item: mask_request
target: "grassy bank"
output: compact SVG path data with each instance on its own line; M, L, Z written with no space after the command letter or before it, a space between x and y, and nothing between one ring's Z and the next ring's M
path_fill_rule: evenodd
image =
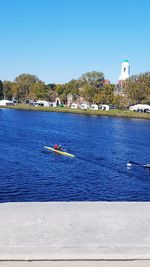
M55 112L60 112L78 114L92 115L103 116L111 116L116 117L133 118L146 119L150 119L150 114L146 113L142 113L134 112L126 110L113 110L107 111L97 110L99 111L89 110L73 109L65 107L59 107L55 108L51 107L35 107L27 105L19 104L21 105L11 106L7 106L6 108L12 109L16 109L32 111L36 111Z

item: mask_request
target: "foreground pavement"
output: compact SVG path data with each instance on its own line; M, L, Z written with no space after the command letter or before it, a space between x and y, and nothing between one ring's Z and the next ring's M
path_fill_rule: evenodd
M79 266L90 266L94 267L101 266L105 267L109 266L113 267L118 266L124 267L128 266L145 267L150 266L150 203L146 202L53 202L33 203L6 203L0 204L0 266L6 266L11 267L21 266L26 267L41 266L45 267L50 266L58 267Z
M110 262L104 261L76 261L78 262L72 261L58 261L60 262L52 261L54 262L46 261L40 261L28 262L18 261L12 262L14 261L8 262L4 261L6 262L0 262L0 267L148 267L150 266L150 262L144 261L121 261L108 261Z

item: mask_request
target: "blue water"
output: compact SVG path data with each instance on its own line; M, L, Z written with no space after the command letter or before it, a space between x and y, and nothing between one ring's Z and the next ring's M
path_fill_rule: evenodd
M80 115L60 113L54 113L0 109L0 202L31 201L150 201L150 171L137 166L127 169L126 163L130 160L145 163L150 163L150 121L146 120L116 118ZM54 143L60 143L68 152L76 155L76 158L71 158L46 151L43 147L44 145L53 146Z

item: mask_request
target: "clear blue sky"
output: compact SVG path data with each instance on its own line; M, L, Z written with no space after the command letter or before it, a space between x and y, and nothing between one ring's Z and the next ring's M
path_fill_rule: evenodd
M15 77L22 73L36 74L39 78L47 83L63 83L79 77L85 72L94 70L104 72L105 76L113 82L117 82L120 72L120 64L123 59L129 59L131 66L131 74L136 74L141 72L150 71L150 0L45 0L0 0L0 79L13 81Z

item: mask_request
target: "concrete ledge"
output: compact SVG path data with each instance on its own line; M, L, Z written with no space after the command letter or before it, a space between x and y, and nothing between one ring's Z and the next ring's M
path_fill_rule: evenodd
M35 261L31 262L23 261L8 261L0 262L0 267L149 267L150 265L150 261L146 261L142 260L143 261Z
M150 203L134 202L52 202L29 203L8 203L0 204L0 260L43 260L43 262L49 260L78 260L78 265L81 260L103 260L150 260ZM127 266L125 265L117 265L120 266ZM59 262L54 263L58 264Z

